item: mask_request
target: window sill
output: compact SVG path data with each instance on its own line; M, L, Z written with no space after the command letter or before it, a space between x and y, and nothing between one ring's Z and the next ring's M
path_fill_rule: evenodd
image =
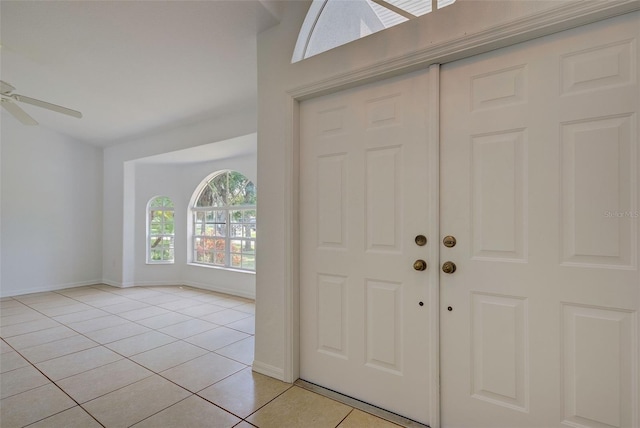
M149 265L173 265L176 263L173 261L147 261L146 264Z
M257 273L254 271L250 271L244 270L225 267L209 265L202 264L190 262L186 265L197 267L209 269L219 270L231 272L245 274L254 275Z

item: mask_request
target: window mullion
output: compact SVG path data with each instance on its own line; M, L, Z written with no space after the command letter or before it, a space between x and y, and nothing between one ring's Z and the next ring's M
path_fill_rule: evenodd
M230 235L231 229L231 211L227 206L226 211L226 230L227 230L225 238L225 267L231 267L231 250L230 252L231 244L231 239Z

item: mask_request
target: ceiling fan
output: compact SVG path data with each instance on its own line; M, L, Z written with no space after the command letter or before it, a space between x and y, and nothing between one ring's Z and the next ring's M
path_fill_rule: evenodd
M78 118L82 118L82 113L78 111L36 99L13 93L15 89L13 86L3 81L0 81L0 89L1 105L12 115L18 120L25 125L36 125L39 123L14 102L19 102L29 104Z

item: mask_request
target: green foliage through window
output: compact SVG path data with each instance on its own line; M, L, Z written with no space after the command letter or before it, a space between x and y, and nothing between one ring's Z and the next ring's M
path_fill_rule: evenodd
M148 206L148 237L147 250L149 263L172 263L174 260L174 229L175 225L174 216L174 205L170 198L160 196L151 200Z

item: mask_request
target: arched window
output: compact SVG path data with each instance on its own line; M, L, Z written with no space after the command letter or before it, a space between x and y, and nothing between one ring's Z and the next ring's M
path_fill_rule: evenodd
M255 271L256 213L256 187L248 178L236 171L225 171L209 177L199 189L199 193L192 207L193 234L192 239L192 263L251 271Z
M174 263L174 205L170 198L162 196L158 196L150 200L147 206L147 229L148 233L147 240L147 263Z
M432 0L314 0L309 10L301 28L293 55L292 62L296 62L345 44L426 14L432 12ZM433 0L438 9L453 4L456 0Z

